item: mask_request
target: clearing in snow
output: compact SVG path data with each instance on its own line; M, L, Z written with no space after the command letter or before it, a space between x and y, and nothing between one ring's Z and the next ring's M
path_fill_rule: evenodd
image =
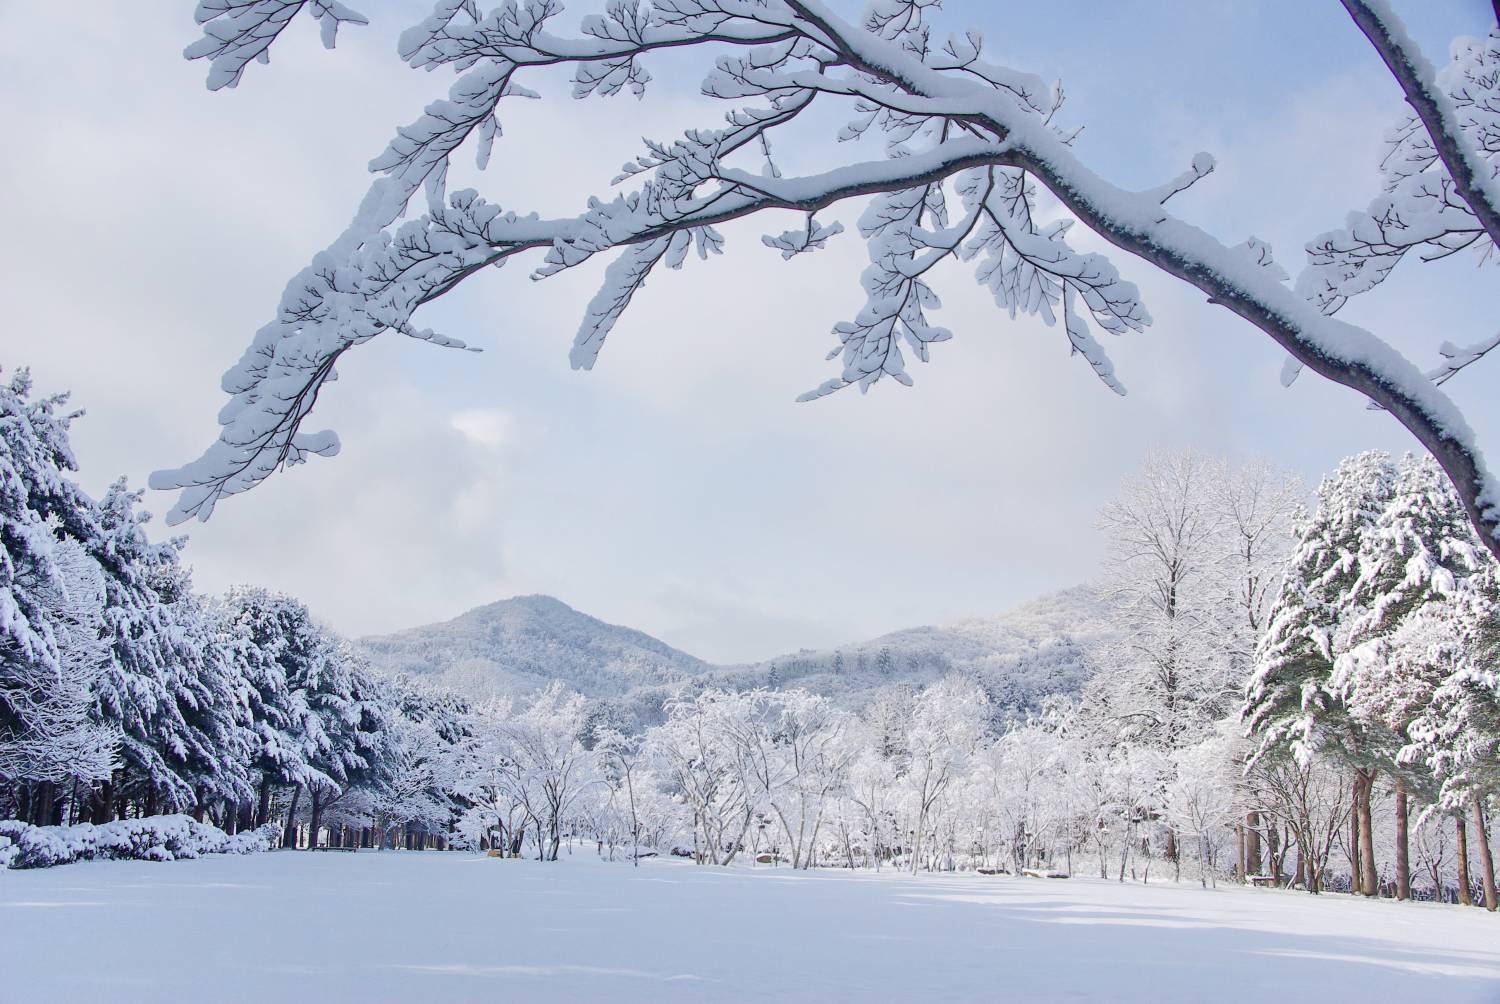
M365 852L341 855L287 852L175 862L96 862L0 875L0 970L6 998L30 1002L240 1000L398 1001L743 1000L1232 1001L1500 1001L1499 920L1479 909L1238 888L977 876L701 867L673 860L605 864L581 847L557 863L493 859L457 853Z

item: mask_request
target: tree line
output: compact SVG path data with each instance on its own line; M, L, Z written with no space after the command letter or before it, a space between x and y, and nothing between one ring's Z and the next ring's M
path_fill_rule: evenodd
M0 386L0 815L43 826L185 812L234 832L283 819L288 845L297 841L299 826L316 835L332 806L359 805L363 824L357 837L365 843L398 839L425 793L413 776L429 746L458 740L464 704L451 695L372 675L349 645L316 622L304 604L291 597L245 587L213 599L196 593L183 561L184 539L152 543L138 492L119 479L97 500L78 486L68 430L80 413L68 410L67 395L34 396L29 372L21 369ZM352 842L355 833L339 830L330 839Z
M1300 483L1262 463L1238 467L1192 454L1153 454L1100 514L1109 554L1102 586L1115 614L1112 640L1092 654L1098 670L1075 697L1053 696L1017 720L976 675L954 672L923 688L885 682L858 709L800 689L731 690L685 685L647 726L555 684L532 696L473 705L450 693L378 674L294 598L246 587L210 599L193 590L181 540L151 543L137 493L119 480L97 501L76 484L66 396L36 397L24 370L0 387L0 815L42 825L186 812L233 832L277 822L286 845L461 847L555 859L568 839L588 839L610 857L676 852L705 864L758 862L876 868L1093 871L1120 880L1166 874L1326 889L1497 904L1488 823L1500 784L1500 690L1494 672L1500 613L1497 570L1443 473L1431 460L1366 453L1346 460L1319 485L1312 507Z

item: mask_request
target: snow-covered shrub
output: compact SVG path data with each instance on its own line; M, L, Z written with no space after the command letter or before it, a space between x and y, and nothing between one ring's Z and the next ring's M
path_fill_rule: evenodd
M13 868L39 868L92 859L123 859L169 861L219 853L244 854L272 849L278 841L277 828L272 824L231 836L216 827L195 820L184 814L119 820L99 825L84 823L67 826L33 826L13 820L0 822L0 840L11 846L0 845L0 864Z
M0 869L8 868L18 853L17 838L21 832L28 828L27 824L14 820L0 820Z

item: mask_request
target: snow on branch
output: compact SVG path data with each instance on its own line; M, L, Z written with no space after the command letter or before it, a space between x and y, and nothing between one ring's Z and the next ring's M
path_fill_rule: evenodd
M1399 84L1433 144L1461 199L1469 206L1493 242L1500 243L1500 166L1490 160L1500 149L1500 102L1496 102L1494 75L1472 79L1454 92L1444 85L1430 62L1426 59L1387 0L1341 0L1353 19L1369 40ZM1497 36L1492 32L1488 43L1467 43L1492 49Z
M343 24L367 25L365 16L334 0L200 0L194 17L203 27L205 36L184 49L184 56L189 59L208 59L210 64L207 82L208 90L236 87L250 61L269 63L269 49L290 22L305 8L318 23L325 48L334 48L338 29Z
M816 224L811 215L849 198L869 198L858 225L869 252L863 308L835 327L840 373L803 399L888 378L907 384L906 355L922 360L952 333L934 322L936 265L970 261L1000 308L1060 325L1070 347L1112 391L1124 391L1093 327L1115 335L1145 328L1151 315L1108 255L1076 251L1066 239L1074 223L1195 287L1277 340L1296 362L1368 396L1407 426L1442 463L1489 546L1499 549L1500 497L1462 415L1431 378L1376 335L1330 317L1348 297L1379 282L1409 252L1429 258L1493 244L1490 156L1496 149L1494 43L1468 43L1439 85L1379 0L1345 0L1357 19L1367 14L1398 59L1397 78L1414 81L1440 117L1393 137L1384 200L1311 246L1312 263L1294 289L1262 241L1230 246L1168 213L1166 202L1213 171L1213 158L1200 153L1182 175L1148 192L1125 191L1088 169L1071 147L1077 134L1055 123L1064 92L1037 77L988 63L974 31L932 43L933 0L874 0L858 24L845 21L823 0L614 0L568 35L553 30L563 10L555 0L499 3L486 14L466 0L437 0L431 14L401 36L400 55L412 68L452 67L459 79L370 164L377 176L348 229L289 284L277 314L227 376L221 436L202 459L154 477L152 486L184 491L170 520L207 516L216 502L313 453L332 454L337 439L300 430L343 352L389 330L453 346L462 343L415 328L414 311L484 269L527 251L545 252L533 275L541 279L613 251L603 287L586 310L571 353L574 366L591 368L609 332L658 264L679 267L694 248L702 258L723 248L717 225L771 209L806 213L806 225L763 240L788 258L822 245L842 224ZM697 46L714 52L702 92L732 104L722 127L686 129L675 141L650 141L614 181L635 186L611 199L589 198L575 217L549 220L502 211L473 192L446 193L447 160L471 141L482 166L499 132L499 106L507 97L536 96L517 79L542 66L571 69L575 98L643 92L652 79L645 62L659 50ZM266 51L301 3L205 4L218 46L195 47L188 55L218 61ZM786 178L772 157L772 138L815 103L843 108L846 117L825 151L835 167ZM876 158L840 157L838 144L879 136ZM313 4L323 23L353 20L343 7ZM1490 349L1450 355L1454 373ZM425 186L427 212L411 216L410 201ZM239 73L231 60L210 73Z

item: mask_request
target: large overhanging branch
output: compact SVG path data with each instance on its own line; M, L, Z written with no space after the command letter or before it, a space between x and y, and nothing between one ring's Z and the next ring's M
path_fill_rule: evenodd
M1386 0L1340 0L1356 24L1367 37L1402 90L1433 143L1461 198L1478 218L1491 239L1500 246L1500 184L1496 177L1496 170L1466 136L1452 98L1438 85L1436 71L1407 33L1403 25Z
M1434 455L1452 480L1487 547L1500 557L1500 496L1461 411L1414 364L1372 333L1322 314L1250 258L1222 244L1203 231L1170 217L1150 195L1118 189L1087 168L1049 131L1024 118L1005 103L987 96L976 116L1008 139L1014 163L1040 179L1077 217L1111 243L1188 282L1268 334L1299 361L1325 377L1356 390L1389 411ZM903 88L929 96L948 97L954 93L954 82L880 39L855 30L814 0L787 0L823 32L841 40L841 54L854 65L898 81Z
M929 346L950 336L925 316L938 303L926 277L943 259L981 259L978 276L1005 309L1062 321L1070 344L1111 388L1124 392L1088 322L1116 334L1150 323L1136 291L1102 255L1081 254L1066 244L1067 222L1040 226L1033 202L1036 182L1103 239L1189 283L1278 341L1299 364L1354 389L1396 416L1445 467L1488 547L1500 554L1500 501L1465 419L1430 378L1374 334L1328 316L1350 295L1380 282L1411 247L1432 258L1456 252L1497 231L1488 178L1425 65L1372 1L1344 0L1357 21L1366 14L1397 61L1391 72L1430 106L1422 120L1438 153L1401 168L1386 202L1421 212L1398 231L1374 216L1363 229L1322 237L1326 283L1314 294L1290 287L1261 241L1231 247L1166 212L1163 203L1213 170L1212 159L1201 154L1181 177L1143 193L1121 190L1087 169L1052 122L1062 97L1037 78L984 63L973 33L931 49L922 1L879 0L863 26L845 22L820 0L663 0L654 8L619 2L584 22L584 38L565 39L546 30L560 6L547 0L524 7L506 3L482 18L472 2L439 0L435 14L402 37L402 57L415 67L451 64L464 73L449 95L401 133L374 165L381 174L349 229L290 284L279 312L224 381L231 398L218 442L198 462L154 476L152 486L184 490L170 518L206 517L222 497L252 487L282 465L338 449L334 436L299 432L342 352L389 330L455 347L462 343L413 326L414 312L482 270L527 251L548 249L540 278L608 252L616 255L574 341L574 365L591 367L608 332L653 269L720 250L716 225L772 209L806 213L805 226L764 240L787 258L819 248L842 228L817 224L812 214L844 199L874 196L859 224L872 258L863 278L869 302L854 320L837 325L844 371L808 397L890 376L907 383L901 345L926 360ZM672 144L654 144L616 180L645 177L641 189L559 221L506 213L469 191L444 198L447 157L475 135L482 167L495 134L495 106L508 94L528 94L513 78L536 66L574 65L576 96L642 90L650 77L636 60L654 50L692 45L728 50L703 86L712 96L768 103L733 111L726 129L691 132ZM772 162L770 135L795 121L815 98L853 103L857 115L839 139L884 133L888 156L799 178L783 178ZM265 55L257 32L280 31L302 5L294 0L260 0L251 6L206 0L200 10L243 13L245 24L219 25L198 54L216 60L210 86L237 81L245 54ZM1449 353L1443 380L1495 347L1487 342ZM337 5L315 4L327 32L359 16ZM411 197L426 184L431 211L400 224ZM759 173L729 160L759 148L766 161ZM951 190L964 202L958 223L947 218ZM1453 178L1422 174L1439 157Z

